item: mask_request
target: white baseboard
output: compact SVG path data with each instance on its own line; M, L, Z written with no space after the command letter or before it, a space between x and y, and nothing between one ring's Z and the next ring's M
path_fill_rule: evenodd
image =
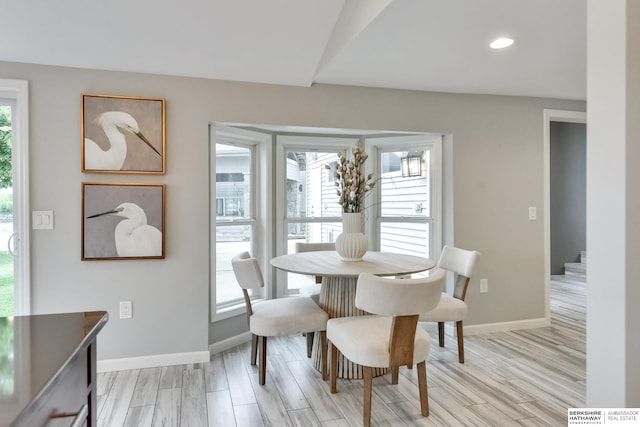
M213 344L209 345L209 350L211 354L216 354L221 352L232 348L238 345L242 344L251 340L252 333L246 331L245 333L235 336L229 338Z
M540 318L536 319L529 319L525 320L504 322L473 325L463 325L465 335L473 335L498 332L505 332L514 330L538 328L550 326L550 319L544 318Z
M251 340L251 332L241 334L210 345L208 352L197 352L156 355L132 358L101 360L97 361L97 372L103 372L125 370L193 363L202 363L210 360L210 355L227 350ZM464 335L472 335L545 327L550 326L550 319L541 318L516 321L471 325L464 325ZM455 336L454 322L446 322L445 327L452 329ZM433 330L431 324L436 325L434 321L422 324L429 330Z
M210 351L198 351L198 352L163 354L137 357L114 359L98 360L96 368L98 372L105 372L147 368L185 364L196 363L202 363L210 361Z
M525 320L494 323L471 325L464 325L463 327L465 336L475 335L489 333L505 332L514 330L538 328L550 326L550 320L545 318L541 318L537 319L529 319ZM437 322L425 322L421 323L422 327L431 333L437 335ZM445 322L445 328L447 333L456 336L455 322Z

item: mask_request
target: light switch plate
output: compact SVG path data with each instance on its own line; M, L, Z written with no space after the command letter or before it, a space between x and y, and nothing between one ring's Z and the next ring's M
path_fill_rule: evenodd
M536 207L529 207L529 216L528 214L529 220L536 220L537 218L537 211Z
M132 318L132 302L130 301L121 301L120 304L120 319L128 319Z
M54 229L54 220L53 211L32 211L32 229Z

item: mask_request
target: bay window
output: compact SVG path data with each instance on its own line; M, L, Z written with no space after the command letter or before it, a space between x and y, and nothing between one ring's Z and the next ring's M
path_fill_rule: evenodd
M314 278L270 269L269 260L274 256L295 252L295 242L332 243L342 231L342 214L337 195L334 176L338 152L345 152L349 158L353 146L361 144L369 156L365 164L365 174L372 173L377 183L365 200L364 217L366 235L369 241L369 250L410 254L436 258L441 246L441 153L442 135L421 133L416 134L345 130L343 135L336 130L324 132L320 129L291 133L287 127L248 127L218 126L211 143L211 212L216 224L212 229L211 291L212 299L212 320L233 316L243 311L242 293L235 279L230 261L233 256L245 250L257 258L265 275L266 290L252 298L284 297L298 295L301 287L314 283Z

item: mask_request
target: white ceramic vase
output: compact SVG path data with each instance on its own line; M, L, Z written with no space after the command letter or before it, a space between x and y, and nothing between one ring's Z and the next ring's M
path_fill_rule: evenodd
M361 261L368 248L368 240L362 232L362 213L342 213L343 223L343 231L337 238L335 242L336 250L341 257L343 261Z

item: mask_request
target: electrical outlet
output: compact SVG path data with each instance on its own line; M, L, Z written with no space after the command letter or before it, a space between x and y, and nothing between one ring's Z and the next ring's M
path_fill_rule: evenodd
M480 279L480 293L487 293L489 292L488 287L488 279Z
M121 301L120 304L120 319L127 319L132 318L132 302L130 301Z

